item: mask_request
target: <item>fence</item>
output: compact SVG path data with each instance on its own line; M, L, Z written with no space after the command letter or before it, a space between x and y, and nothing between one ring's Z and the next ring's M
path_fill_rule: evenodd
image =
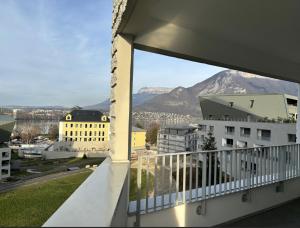
M300 165L299 144L251 148L246 148L216 151L186 152L151 155L142 155L138 157L137 184L137 194L136 201L130 202L129 213L135 213L138 215L142 213L147 213L172 207L180 204L193 202L258 187L264 185L282 181L299 176Z

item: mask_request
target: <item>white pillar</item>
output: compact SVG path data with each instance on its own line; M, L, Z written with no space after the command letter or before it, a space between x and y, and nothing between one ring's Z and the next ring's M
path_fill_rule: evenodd
M121 35L117 35L113 41L111 71L111 95L110 99L111 103L110 110L110 126L110 155L113 162L121 162L128 161L130 157L131 149L131 111L132 89L133 67L133 51L132 38L127 36Z
M300 116L299 118L300 112L300 84L298 84L298 95L297 110L297 116L296 131L296 135L297 137L296 142L299 143L300 143Z

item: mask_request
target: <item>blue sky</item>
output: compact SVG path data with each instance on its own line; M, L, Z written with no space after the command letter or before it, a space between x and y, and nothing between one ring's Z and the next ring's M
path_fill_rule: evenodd
M111 24L112 0L0 0L0 105L61 105L68 106L81 105L81 106L98 103L109 97L111 34ZM134 92L145 86L158 86L171 87L182 86L187 87L201 81L224 69L211 66L144 52L136 50L134 68Z

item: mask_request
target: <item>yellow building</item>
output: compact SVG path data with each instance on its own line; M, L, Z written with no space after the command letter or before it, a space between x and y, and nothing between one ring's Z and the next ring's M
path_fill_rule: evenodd
M59 125L59 141L62 142L109 142L109 137L110 121L108 117L99 111L89 110L74 110L67 114L60 120ZM145 148L146 138L146 131L140 128L134 127L132 129L132 148Z
M140 148L145 148L146 138L146 131L143 129L135 127L132 127L132 134L131 143L131 147L135 149Z
M108 117L99 111L89 110L73 110L73 111L64 116L60 121L59 126L59 141L72 142L87 142L91 141L104 142L109 140L109 131L110 125Z

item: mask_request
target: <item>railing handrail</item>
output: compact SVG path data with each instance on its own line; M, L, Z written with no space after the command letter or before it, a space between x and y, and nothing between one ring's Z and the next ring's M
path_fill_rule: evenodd
M283 181L300 176L300 144L288 144L284 145L266 146L247 148L236 148L219 150L188 152L177 152L171 153L139 155L138 160L137 187L138 193L136 204L136 214L138 219L140 213L159 210L176 206L182 203L189 203L213 197L254 188L261 186ZM182 199L178 202L180 191ZM154 175L149 179L150 173ZM147 183L143 188L142 183ZM154 201L148 201L152 197ZM147 191L142 190L145 186ZM142 196L142 191L146 196ZM143 175L142 171L146 172Z
M219 152L226 151L246 150L263 149L267 148L282 147L287 146L300 145L300 144L296 143L292 143L294 144L285 144L281 145L265 146L250 147L242 148L235 148L216 150L212 150L202 151L204 150L196 151L187 151L177 152L167 153L149 154L138 154L138 157L142 157L140 158L147 157L159 157L167 155L182 155L187 154L185 155L194 154L203 154Z

